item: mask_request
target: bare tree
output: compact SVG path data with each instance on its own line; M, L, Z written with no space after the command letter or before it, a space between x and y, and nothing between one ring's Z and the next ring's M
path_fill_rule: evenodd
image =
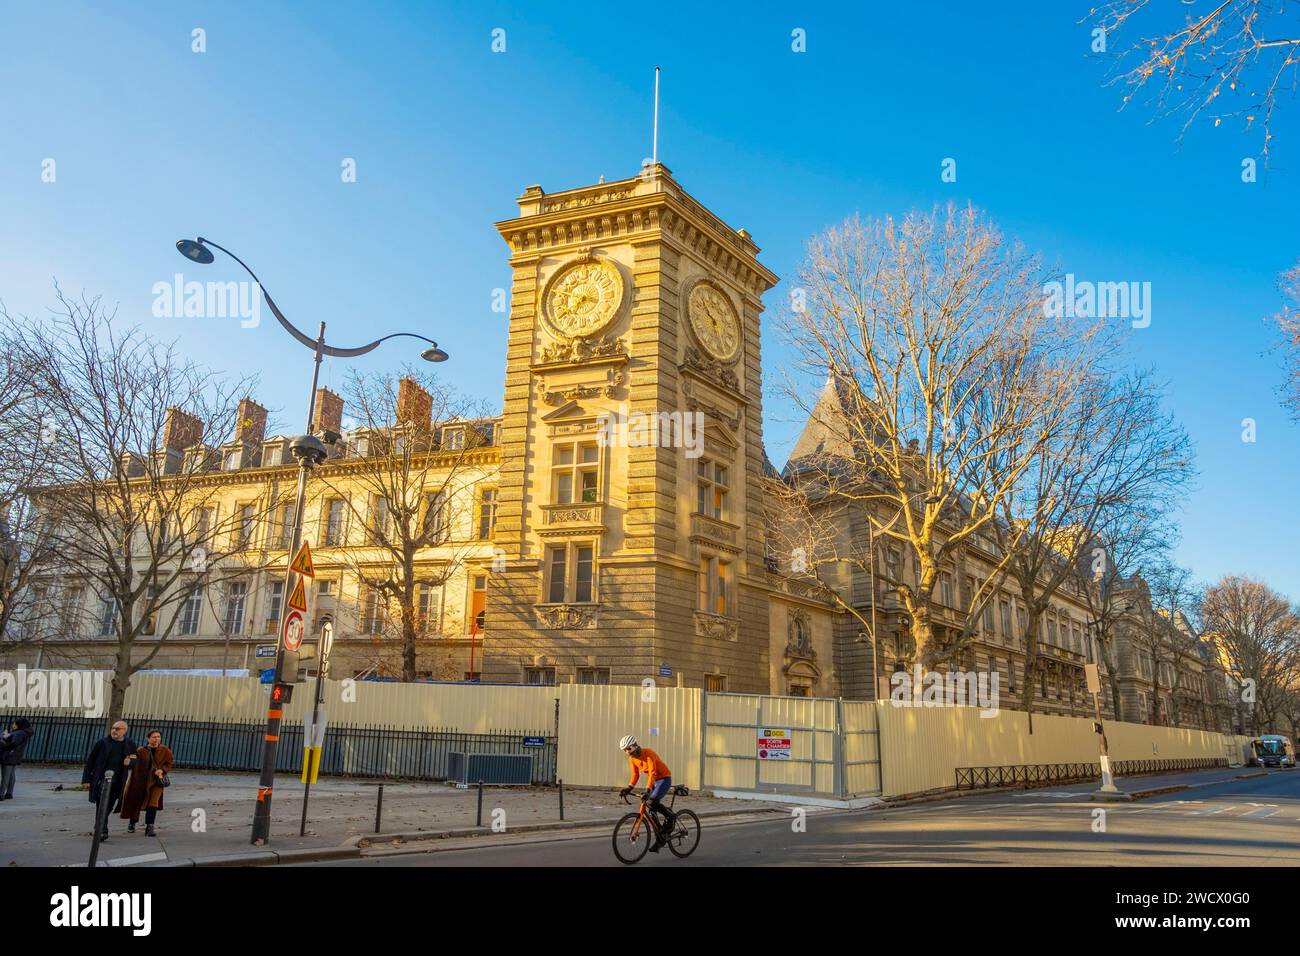
M1022 703L1026 711L1033 713L1034 687L1039 667L1042 623L1054 597L1068 584L1082 584L1078 570L1093 543L1095 531L1112 515L1138 512L1149 515L1174 508L1193 473L1191 444L1182 428L1161 407L1161 391L1149 375L1140 372L1118 373L1110 367L1114 340L1100 332L1073 343L1081 378L1068 377L1074 392L1048 420L1046 440L1034 440L1029 464L1014 492L1000 500L1000 520L991 525L1002 548L1009 553L1008 577L1015 583L1025 610L1025 677ZM1019 448L1007 449L1009 467L1018 467Z
M1090 17L1108 39L1124 31L1143 30L1119 53L1116 80L1126 86L1123 105L1143 94L1158 116L1183 116L1182 134L1201 118L1218 128L1227 119L1239 120L1247 130L1258 128L1262 137L1261 155L1269 162L1274 115L1281 94L1294 91L1300 72L1300 19L1294 6L1262 0L1213 0L1157 5L1147 0L1108 0L1093 10ZM1173 21L1171 12L1178 8L1184 12L1182 24Z
M39 370L39 386L56 438L50 454L60 461L59 480L33 489L33 498L57 550L64 579L88 584L100 597L100 635L116 642L108 720L119 717L132 676L151 662L173 632L184 600L198 587L247 570L240 543L249 515L234 511L224 515L217 507L222 486L212 473L221 466L218 452L201 444L203 434L232 434L238 397L247 393L250 381L231 384L134 328L122 329L97 297L68 298L56 287L57 302L50 323L25 325L18 345Z
M21 348L21 326L0 303L0 349L4 354L4 364L0 371L0 635L9 643L40 639L46 632L45 624L54 609L49 606L48 590L35 585L48 567L54 552L47 524L40 520L28 490L39 480L54 480L60 463L52 453L56 435L54 422L42 413L39 364Z
M1227 576L1205 589L1199 604L1200 616L1208 638L1214 641L1225 669L1249 695L1253 687L1252 733L1257 735L1276 725L1281 716L1284 696L1300 684L1300 611L1258 579Z
M836 400L812 405L796 382L787 391L823 433L817 449L788 464L787 508L802 517L790 525L809 539L809 572L844 562L871 568L906 610L912 657L929 666L958 654L968 643L982 609L1003 581L1015 542L989 560L966 564L977 583L962 602L957 639L936 642L936 587L941 575L980 539L992 535L1004 502L1015 494L1039 447L1067 409L1073 373L1060 322L1044 309L1043 275L1036 262L1012 246L973 209L945 211L867 223L854 218L812 240L800 283L808 305L789 314L785 328L806 369L828 374ZM820 534L818 523L837 520L838 505L866 514L870 539L884 549L896 544L915 560L891 569L861 540ZM841 599L841 605L867 623L860 609Z
M1300 259L1280 277L1279 283L1285 302L1283 309L1271 318L1281 333L1281 340L1278 344L1283 353L1286 380L1283 386L1283 403L1290 411L1294 420L1300 421Z
M399 380L392 375L353 373L346 388L346 402L358 426L349 434L349 458L319 471L324 494L340 497L365 538L345 551L345 558L364 591L357 615L363 632L373 638L396 637L401 647L400 677L407 682L417 678L417 645L437 623L421 608L420 588L442 590L472 550L482 549L474 487L482 477L483 447L488 443L481 410L432 377L407 371ZM448 657L435 670L451 673ZM381 672L389 669L380 655L375 665ZM454 429L461 440L449 440Z

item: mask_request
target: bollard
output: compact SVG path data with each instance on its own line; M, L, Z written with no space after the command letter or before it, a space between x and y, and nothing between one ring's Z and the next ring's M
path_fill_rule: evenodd
M564 797L563 782L561 778L558 782L559 802L559 818L562 822L564 819Z
M377 802L375 824L375 834L381 833L381 824L382 806L384 787L383 783L378 785Z
M108 797L111 790L114 776L113 771L106 771L101 783L99 799L97 802L91 849L88 864L89 869L96 867L101 838L107 814Z
M476 826L481 827L482 823L483 791L483 782L481 779L478 783L478 790L477 813Z

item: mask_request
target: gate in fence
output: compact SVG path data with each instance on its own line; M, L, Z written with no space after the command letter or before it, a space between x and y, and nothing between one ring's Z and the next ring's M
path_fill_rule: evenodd
M707 789L834 798L880 795L879 735L875 703L827 698L812 698L723 693L706 693L703 698L701 764L701 779Z

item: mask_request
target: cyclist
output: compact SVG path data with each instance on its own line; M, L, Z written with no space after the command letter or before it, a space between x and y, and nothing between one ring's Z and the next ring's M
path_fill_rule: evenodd
M632 774L630 782L620 793L624 796L630 794L643 772L648 776L647 790L643 799L649 802L650 810L659 814L665 821L650 852L657 852L666 842L665 835L671 833L674 822L674 814L660 801L671 789L671 771L655 751L641 747L635 737L629 734L620 739L619 746L627 755L631 764Z

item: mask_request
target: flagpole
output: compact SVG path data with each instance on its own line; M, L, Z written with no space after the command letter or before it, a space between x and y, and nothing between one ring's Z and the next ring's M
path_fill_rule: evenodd
M653 130L652 145L652 164L657 165L658 161L657 155L658 143L659 109L659 89L660 67L656 66L655 71L654 104Z

